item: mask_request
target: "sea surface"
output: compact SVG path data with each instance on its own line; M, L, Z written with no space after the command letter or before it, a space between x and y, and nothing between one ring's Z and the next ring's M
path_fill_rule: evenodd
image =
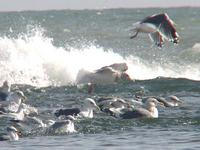
M169 150L189 150L200 149L200 16L200 8L156 8L134 9L78 10L66 10L7 12L0 12L0 85L7 79L12 85L11 90L19 89L23 91L28 98L27 103L38 108L40 117L44 119L53 119L55 110L61 108L70 108L76 106L87 97L95 99L102 96L115 96L129 100L133 100L136 93L143 93L144 96L161 96L166 97L170 95L175 95L181 99L183 103L180 107L172 108L166 108L158 107L159 113L159 119L134 119L126 120L113 118L101 112L96 111L93 119L82 119L75 122L75 127L78 132L73 134L62 134L50 135L36 130L29 132L24 131L23 137L19 141L7 142L1 142L0 150L21 149L29 150L62 149L80 149L84 150L93 149L107 149L111 150L120 149L145 149L152 150L156 149ZM166 41L163 48L157 48L150 40L147 34L139 34L137 38L130 40L131 30L133 23L141 20L147 16L157 13L164 13L165 11L175 23L177 31L180 36L180 43L177 45ZM85 69L91 71L113 63L126 62L129 68L127 72L134 81L109 85L95 85L93 94L88 94L86 88L81 88L76 83L76 75L80 69ZM0 119L0 132L4 134L8 121Z

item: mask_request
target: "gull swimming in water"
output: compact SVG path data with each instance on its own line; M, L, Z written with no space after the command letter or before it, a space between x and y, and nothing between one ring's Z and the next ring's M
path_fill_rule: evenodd
M98 109L99 111L99 108L94 100L90 98L86 98L83 102L83 106L80 108L74 108L64 109L60 109L55 112L55 116L58 117L62 115L69 116L67 115L76 116L89 118L93 118L93 110Z
M166 13L162 13L160 14L155 14L151 16L146 17L146 18L141 21L134 24L134 28L130 30L133 30L137 32L132 36L130 37L131 39L135 38L138 34L140 32L144 33L148 33L151 39L152 40L153 40L158 47L162 47L165 39L174 43L177 44L179 43L179 36L174 26L174 23L169 17Z
M0 108L1 112L7 113L12 112L14 113L18 111L20 106L21 106L22 102L24 102L26 98L23 92L19 90L18 89L17 91L10 93L6 101L4 101L0 102Z
M134 108L131 110L126 111L118 116L122 117L121 118L125 119L140 118L142 117L147 118L158 118L158 111L156 107L158 103L159 104L162 106L163 106L163 103L161 103L154 98L148 98L145 103L144 106L145 104L145 108Z
M73 116L69 115L67 116L65 116L64 120L55 121L52 125L47 128L47 132L50 133L73 133L77 132L75 129L74 124L75 118Z
M135 107L129 103L131 102L129 102L123 99L115 97L102 97L98 99L97 102L98 106L100 107L101 111L105 112L111 115L111 116L115 116L116 113L121 113L121 110L127 109L129 110L133 110L131 109Z
M11 126L7 127L7 129L8 135L5 135L0 137L0 141L6 141L10 140L11 141L15 141L19 140L19 135L21 135L21 132L17 130L14 126Z
M4 81L2 86L0 88L0 101L4 101L8 99L7 98L10 92L10 85L8 81Z
M181 106L179 105L183 103L182 102L177 96L173 95L170 96L166 98L168 99L166 99L162 97L156 97L156 98L158 101L163 103L165 107L174 107Z

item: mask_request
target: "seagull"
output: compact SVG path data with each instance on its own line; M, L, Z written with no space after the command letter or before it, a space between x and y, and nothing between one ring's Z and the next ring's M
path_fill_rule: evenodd
M4 81L2 86L0 88L0 101L5 101L7 98L10 92L10 85L8 81L6 81L8 80Z
M65 120L62 120L56 121L50 126L49 127L47 130L48 133L64 133L62 132L67 133L74 133L78 131L75 130L74 123L75 118L73 116L69 115L65 117Z
M180 106L180 105L182 102L179 98L174 95L170 95L172 96L167 97L167 99L166 99L162 97L156 97L156 98L158 101L163 103L165 107L175 107Z
M158 118L158 111L156 107L158 103L159 104L162 106L163 106L163 103L161 103L154 98L148 98L144 105L145 105L145 108L134 108L131 110L126 111L123 113L119 115L122 119L126 119L139 118Z
M19 140L19 135L21 135L21 132L17 130L14 126L11 126L7 127L7 129L8 135L4 135L0 137L0 141L6 141L10 140L11 141L15 141Z
M136 31L135 34L130 37L130 39L136 38L139 32L145 33L148 33L151 39L152 40L153 40L158 47L162 47L165 39L166 40L167 40L177 44L179 43L179 36L174 26L175 24L169 17L166 13L163 13L159 14L155 14L151 16L146 17L146 18L139 22L137 22L134 24L134 28L130 30Z
M96 109L100 110L96 103L93 99L89 98L86 98L83 102L83 106L80 108L74 108L64 109L60 109L55 112L55 116L58 117L62 115L68 116L68 115L81 117L92 118L93 118L93 110Z
M115 97L102 97L98 99L97 102L97 103L101 110L102 111L111 115L111 116L115 116L116 112L117 114L122 112L120 111L126 109L131 110L133 110L131 109L135 107L129 103L131 102L129 102L123 99Z
M1 101L0 104L0 110L3 112L10 113L8 112L13 112L13 113L17 112L19 108L23 101L24 102L26 98L27 97L25 97L23 92L19 90L18 89L17 91L10 93L6 101Z
M95 70L91 72L83 69L79 70L79 71L76 78L76 83L79 84L89 84L87 83L96 84L114 84L120 81L130 81L132 80L128 74L126 72L128 69L128 67L126 63L115 63L108 66L104 66L99 69Z

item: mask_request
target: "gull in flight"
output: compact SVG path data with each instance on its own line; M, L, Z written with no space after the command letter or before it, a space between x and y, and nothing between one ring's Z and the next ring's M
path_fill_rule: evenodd
M155 43L158 47L162 47L165 39L166 40L167 40L177 44L179 43L179 36L174 26L175 24L169 17L166 13L161 13L163 14L156 14L147 17L141 21L137 22L134 24L134 28L130 30L136 31L134 32L136 33L129 38L132 39L136 37L137 37L138 33L148 33L152 41L156 42Z

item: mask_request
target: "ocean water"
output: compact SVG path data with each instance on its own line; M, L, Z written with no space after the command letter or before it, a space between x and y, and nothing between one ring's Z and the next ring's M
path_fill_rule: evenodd
M19 89L23 91L28 99L28 103L38 108L41 117L48 118L53 118L53 112L57 109L63 107L69 108L79 104L84 98L89 97L96 99L101 96L115 96L131 100L134 98L135 93L142 92L146 96L152 95L159 96L177 95L184 102L181 107L173 108L159 108L159 119L134 119L128 120L116 119L96 111L94 119L84 119L74 123L78 132L74 134L50 135L46 134L41 131L24 132L24 136L19 141L11 142L1 142L1 149L72 149L162 149L166 150L170 149L199 149L200 123L200 38L200 22L199 18L200 12L200 8L147 8L145 9L118 9L96 10L77 10L6 12L0 12L0 84L7 79L12 85L12 90ZM157 48L150 40L147 35L141 34L133 40L129 39L131 25L151 14L166 12L176 24L177 31L180 36L180 44L174 45L166 41L163 48ZM122 62L127 63L129 68L127 72L134 81L127 83L120 83L112 85L96 85L94 93L88 94L86 89L80 89L75 82L77 73L81 69L85 69L91 71L106 65ZM4 132L7 122L8 121L0 119L0 132Z

